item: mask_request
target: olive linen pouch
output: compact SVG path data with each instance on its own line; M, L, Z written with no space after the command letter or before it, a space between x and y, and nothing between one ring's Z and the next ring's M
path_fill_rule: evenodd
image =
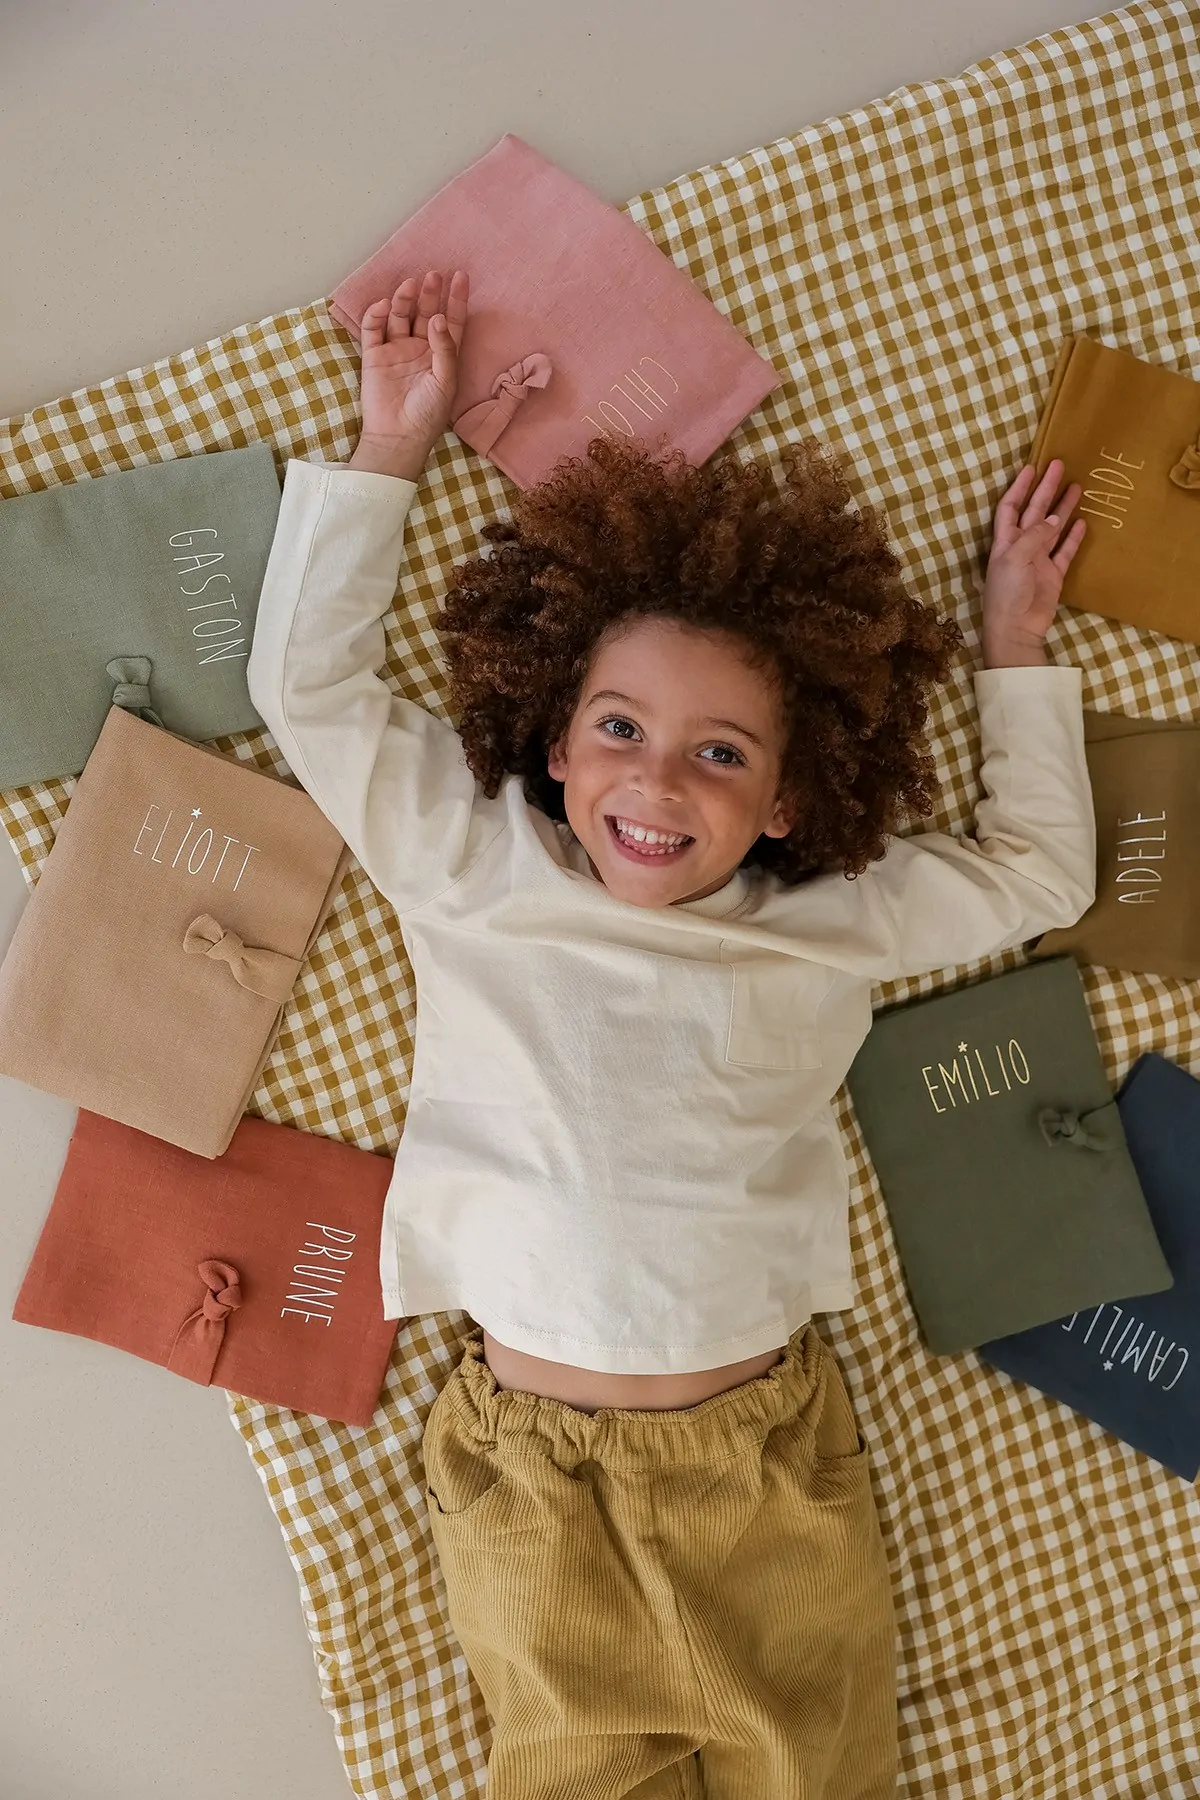
M1044 934L1033 952L1038 957L1070 952L1081 962L1187 980L1200 979L1200 728L1187 722L1144 721L1114 714L1085 713L1086 751L1094 801L1097 832L1097 884L1095 904L1074 925Z
M0 662L0 790L77 773L83 768L114 701L194 742L257 728L262 723L248 696L246 670L261 587L281 500L273 452L265 445L176 459L73 482L0 502L0 608L4 621L4 654Z
M1077 965L1065 955L879 1014L848 1076L854 1106L882 1186L912 1302L930 1350L949 1355L1129 1295L1163 1291L1173 1280L1156 1236L1103 1067Z
M0 1072L209 1158L226 1149L279 1029L285 1003L336 894L346 855L341 838L305 792L189 743L114 707L82 775L0 970Z
M1200 382L1080 335L1064 342L1030 453L1040 475L1055 456L1064 460L1066 479L1082 485L1078 514L1089 526L1063 581L1062 598L1067 605L1189 641L1200 641Z
M144 1358L198 1383L218 1385L266 1402L360 1426L371 1423L399 1322L383 1318L377 1247L392 1162L345 1144L249 1116L241 1121L225 1154L210 1161L83 1110L79 1115L54 1200L13 1310L16 1321L97 1340Z

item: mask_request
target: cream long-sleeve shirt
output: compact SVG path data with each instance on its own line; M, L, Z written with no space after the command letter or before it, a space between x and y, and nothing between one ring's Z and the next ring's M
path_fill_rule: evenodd
M387 1204L380 1254L386 1316L462 1308L511 1348L603 1372L666 1373L718 1367L781 1345L813 1313L852 1305L847 1170L830 1102L871 1024L870 983L967 962L1078 918L1094 896L1094 828L1082 733L1080 673L1068 667L998 670L976 676L984 757L975 841L931 833L894 841L883 859L854 881L828 874L795 888L743 871L712 897L659 910L616 899L596 878L572 833L529 805L515 776L488 800L470 776L454 729L393 692L376 674L386 654L382 619L394 602L412 483L299 461L289 466L249 664L250 694L294 771L397 911L416 977L418 1009L410 1101Z

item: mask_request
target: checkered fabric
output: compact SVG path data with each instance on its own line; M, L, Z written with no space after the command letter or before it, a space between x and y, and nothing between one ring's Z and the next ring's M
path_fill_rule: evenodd
M779 368L785 384L733 441L738 453L777 456L786 441L812 432L847 452L858 494L884 508L914 591L962 620L969 651L934 715L946 828L968 821L976 792L976 730L969 674L980 572L995 502L1027 451L1061 338L1080 331L1198 377L1200 11L1186 0L1156 0L1045 37L951 79L922 85L641 196L628 211ZM1153 1800L1200 1795L1197 1671L1200 1642L1200 1497L1089 1422L965 1356L935 1360L920 1345L878 1188L847 1107L841 1119L854 1174L855 1311L821 1321L847 1373L866 1436L899 1608L903 1793L932 1799ZM487 1721L449 1631L422 1503L422 1421L455 1360L461 1317L418 1319L401 1334L377 1423L356 1431L233 1398L232 1409L283 1529L350 1781L357 1794L446 1800L483 1791ZM161 459L266 440L285 456L345 457L357 431L353 344L314 303L10 421L0 441L5 494ZM356 868L300 982L252 1109L263 1116L376 1149L394 1148L404 1114L414 1017L412 982L393 914ZM443 689L431 617L450 567L509 498L497 473L448 439L435 456L410 517L404 603L391 620L389 672L400 689L437 710ZM1084 667L1089 704L1147 716L1190 717L1200 695L1200 652L1075 612L1056 626L1054 653ZM1193 987L1091 969L1087 994L1113 1080L1150 1048L1200 1070ZM71 790L66 782L6 794L0 813L30 880L46 854ZM236 754L266 769L282 767L269 738L230 740ZM880 1002L940 987L984 965L881 991Z

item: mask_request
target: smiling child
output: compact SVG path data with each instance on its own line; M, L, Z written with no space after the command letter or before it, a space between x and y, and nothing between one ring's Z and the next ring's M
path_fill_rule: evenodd
M455 576L442 619L458 730L394 693L379 676L415 483L452 414L469 283L430 274L378 302L363 319L363 435L348 467L291 463L250 659L250 692L291 766L397 911L417 982L413 1083L385 1218L380 1267L387 1316L460 1309L478 1324L426 1427L429 1509L455 1627L494 1721L490 1799L883 1800L896 1780L895 1650L888 1579L863 1446L837 1365L811 1316L853 1305L845 1165L831 1101L871 1024L870 984L979 959L1079 917L1093 898L1094 839L1077 670L1049 665L1043 645L1083 525L1068 523L1080 490L1024 469L1000 504L983 598L983 670L975 677L984 757L975 838L897 830L934 806L934 772L925 737L929 691L947 673L960 634L908 594L880 519L854 506L836 462L812 442L790 450L783 484L767 464L723 459L700 468L604 441L517 500Z

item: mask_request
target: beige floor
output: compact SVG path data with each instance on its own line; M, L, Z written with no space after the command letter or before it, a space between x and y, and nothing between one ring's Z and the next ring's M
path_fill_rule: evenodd
M840 0L603 0L435 0L41 0L37 6L0 5L0 417L325 291L432 189L511 128L614 200L867 101L902 83L955 72L978 57L1084 15L1082 0ZM0 1707L0 1800L332 1800L347 1790L318 1693L290 1567L256 1477L216 1392L201 1392L113 1351L8 1325L7 1314L59 1170L72 1115L65 1106L0 1080ZM15 861L0 849L0 946L7 942L23 899Z

